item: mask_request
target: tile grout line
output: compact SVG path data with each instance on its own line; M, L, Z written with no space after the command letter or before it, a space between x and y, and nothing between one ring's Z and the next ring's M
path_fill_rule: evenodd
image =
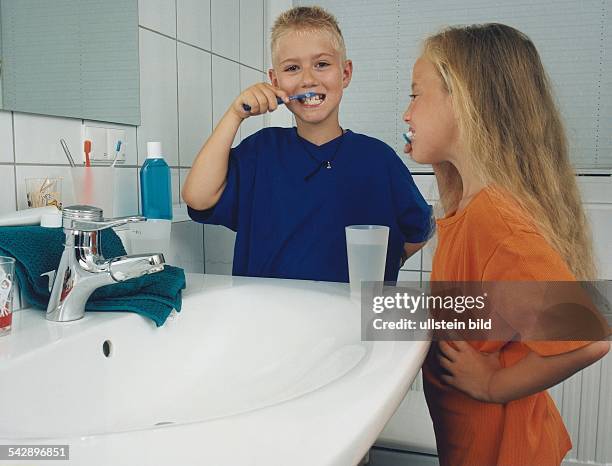
M179 72L179 62L178 55L179 51L178 26L178 2L175 0L175 33L176 37L175 46L175 55L176 85L177 110L176 117L177 141L177 156L178 166L180 167L180 163L181 159L180 154L181 145L180 140L180 112L179 89L180 84L179 79L180 79ZM175 188L178 189L178 203L181 204L180 185L181 187L181 170L179 167L178 173L178 186Z
M159 35L182 44L195 48L199 50L224 59L244 66L256 71L264 73L266 72L264 70L258 69L249 65L236 60L225 56L210 50L195 45L172 37L166 34L162 33L141 25L139 25L139 28Z
M14 185L14 196L15 194L14 203L15 209L17 212L18 208L17 183L17 175L16 171L17 167L16 158L15 134L15 113L11 111L11 132L13 148L13 159L14 165L13 163Z
M0 162L0 166L19 166L42 167L64 167L68 168L71 166L69 164L55 163L46 163L24 162L14 163L16 162ZM128 165L118 165L114 168L121 169L140 168L141 165L130 164ZM175 165L169 165L169 168L176 169L188 169L192 168L191 166ZM109 167L109 164L94 164L91 168L102 167ZM75 165L78 167L84 165Z

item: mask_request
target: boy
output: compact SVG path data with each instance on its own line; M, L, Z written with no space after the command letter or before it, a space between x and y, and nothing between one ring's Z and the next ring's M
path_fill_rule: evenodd
M385 281L396 281L402 259L419 250L431 234L431 211L416 187L408 170L393 150L382 142L341 128L338 119L339 106L343 91L349 84L352 74L352 62L346 59L342 34L334 17L319 7L296 7L280 15L273 26L271 43L273 67L269 72L271 84L259 83L243 91L231 105L201 150L181 191L191 218L197 222L223 225L237 232L232 273L236 275L349 282L344 226L355 224L377 224L390 226ZM243 119L277 109L279 96L295 116L298 128L265 128L247 138L233 150L230 146ZM289 96L315 92L315 97L290 101Z

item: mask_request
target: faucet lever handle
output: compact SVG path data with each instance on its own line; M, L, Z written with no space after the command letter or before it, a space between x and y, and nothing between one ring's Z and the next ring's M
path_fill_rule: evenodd
M75 206L64 207L62 215L62 220L63 228L69 230L75 230L87 232L97 231L129 223L146 221L146 218L141 216L131 216L112 218L103 218L103 212L101 208L87 205L73 205Z
M123 225L129 223L141 222L146 221L146 218L141 216L125 216L127 217L122 217L98 220L80 220L70 219L68 220L70 224L68 227L64 223L64 228L68 228L73 230L86 231L97 231Z

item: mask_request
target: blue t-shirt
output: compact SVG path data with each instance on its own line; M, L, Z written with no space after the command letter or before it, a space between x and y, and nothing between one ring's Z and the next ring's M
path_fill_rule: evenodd
M390 147L377 139L348 131L343 135L320 146L311 143L298 135L296 128L265 128L245 139L230 152L227 183L218 203L211 209L200 211L188 208L189 216L196 222L223 225L237 232L234 252L233 275L349 282L345 226L360 224L386 225L390 227L385 276L386 281L397 281L404 242L419 243L430 237L431 209L418 190L407 167Z

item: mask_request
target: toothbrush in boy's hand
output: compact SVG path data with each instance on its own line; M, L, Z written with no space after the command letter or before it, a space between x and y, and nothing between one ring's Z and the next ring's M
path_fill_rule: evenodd
M318 94L314 92L306 92L306 93L289 96L288 98L290 101L300 99L304 99L316 96ZM249 112L251 111L251 106L243 102L242 106L244 110L244 111ZM279 97L277 97L277 103L280 105L284 103L284 101Z

